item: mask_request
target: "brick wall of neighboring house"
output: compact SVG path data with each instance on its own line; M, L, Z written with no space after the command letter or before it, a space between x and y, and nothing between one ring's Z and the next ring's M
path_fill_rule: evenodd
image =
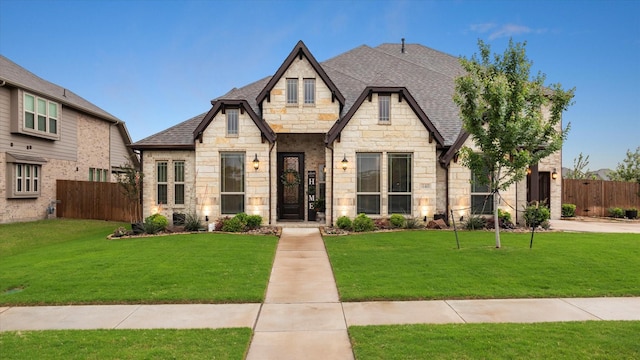
M336 208L327 211L332 211L333 221L343 214L352 218L356 216L356 180L357 176L356 161L356 152L381 152L381 216L389 216L387 200L388 153L396 152L411 153L413 158L412 179L412 207L410 215L417 217L432 216L436 208L436 174L437 170L436 141L429 143L429 133L410 107L406 101L399 102L397 93L391 95L391 116L390 124L378 124L378 95L374 94L371 102L365 100L343 130L340 141L334 143L333 166L334 178L333 197ZM347 171L340 167L344 155L349 162Z
M263 101L263 118L276 133L326 133L333 125L339 116L339 101L332 102L332 93L313 68L305 56L301 60L297 57L271 90L270 101ZM316 95L315 104L308 105L304 104L303 78L315 78ZM286 78L298 78L298 104L287 104L286 99Z

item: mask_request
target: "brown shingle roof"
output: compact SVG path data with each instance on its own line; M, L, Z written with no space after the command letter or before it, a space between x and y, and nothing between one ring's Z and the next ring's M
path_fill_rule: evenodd
M366 88L402 87L406 89L428 119L435 127L445 146L453 145L460 133L462 123L458 113L458 109L452 99L455 89L455 78L463 73L458 58L418 44L406 44L404 54L401 50L401 44L382 44L374 48L364 45L320 63L325 72L343 96L345 101L340 118L347 114ZM256 100L273 78L267 77L241 88L234 88L226 94L213 100L246 100L257 115L261 117L259 105ZM187 135L186 131L180 133L191 138L178 141L175 137L177 133L167 133L171 128L134 144L136 148L140 145L153 144L193 143L193 134ZM194 120L190 119L177 127ZM197 123L191 130L195 130Z

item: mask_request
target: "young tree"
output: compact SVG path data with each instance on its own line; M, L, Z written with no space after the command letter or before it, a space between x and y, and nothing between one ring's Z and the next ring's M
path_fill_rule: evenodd
M589 163L589 154L585 158L582 153L582 151L577 158L574 158L573 165L574 163L573 169L568 171L566 178L571 179L587 179L588 177L589 170L587 167Z
M564 91L559 83L548 88L544 87L545 75L540 73L530 78L531 63L526 56L525 49L526 43L515 43L511 40L503 55L491 55L489 45L480 40L478 43L480 55L474 54L471 59L461 58L461 64L467 74L456 79L456 92L453 99L459 107L464 129L473 137L478 152L468 147L462 147L461 152L463 164L471 169L474 173L488 175L476 177L482 185L489 185L493 194L495 224L499 224L498 215L498 193L526 177L527 168L560 149L569 129L561 130L561 115L571 104L575 89ZM495 226L496 247L501 248L499 226ZM544 111L548 111L548 118L544 116Z
M636 182L640 183L640 146L638 146L633 154L629 148L626 153L626 157L622 163L618 163L616 170L611 172L609 175L612 180L617 181L621 181Z
M143 173L138 170L129 162L120 166L121 170L117 179L122 189L123 193L129 200L129 213L131 224L141 221L139 213L141 196Z

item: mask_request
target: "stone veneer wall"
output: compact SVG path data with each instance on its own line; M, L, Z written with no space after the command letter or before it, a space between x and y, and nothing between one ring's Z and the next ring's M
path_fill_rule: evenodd
M340 141L334 142L333 163L334 181L332 219L334 223L337 218L344 215L352 218L356 216L356 152L381 152L381 216L388 216L387 191L388 162L387 153L412 153L413 164L412 169L412 214L406 214L417 217L432 216L437 206L436 188L437 178L436 142L429 143L429 133L405 100L399 103L397 94L391 94L391 124L378 124L378 95L374 94L371 102L365 100L342 132ZM349 162L346 172L340 167L344 155ZM326 163L331 164L330 157Z
M143 219L155 213L160 213L167 217L171 225L173 222L173 214L176 213L186 214L193 213L201 214L202 209L196 205L195 183L197 175L195 168L195 152L183 150L163 151L159 151L143 152L142 164L144 177L143 182ZM176 161L184 161L185 165L185 204L175 204L175 189L174 185L175 175L173 166ZM156 164L161 161L166 161L168 178L167 187L167 197L168 203L161 205L157 203L157 179ZM204 216L200 216L201 220L204 221Z
M268 141L262 142L260 131L246 112L239 114L239 136L226 136L226 116L219 111L204 132L202 143L196 141L195 161L196 177L195 185L196 203L196 211L200 217L209 216L211 222L226 214L221 214L220 203L220 153L225 152L245 152L245 213L261 215L265 224L269 218L269 159L273 164L276 160L275 155L269 156L270 145ZM261 165L258 170L254 170L252 163L256 153Z
M274 86L270 94L270 101L263 101L263 118L276 133L326 133L333 125L339 116L339 101L332 102L332 93L313 68L305 56L300 60L298 56ZM286 78L298 78L298 104L286 104ZM316 89L315 104L304 104L303 78L316 78L315 85Z

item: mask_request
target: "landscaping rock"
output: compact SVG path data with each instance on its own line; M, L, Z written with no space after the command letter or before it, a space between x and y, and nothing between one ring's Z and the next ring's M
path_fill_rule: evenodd
M429 229L448 229L448 227L444 221L443 219L438 219L436 220L432 220L428 222L427 227Z

